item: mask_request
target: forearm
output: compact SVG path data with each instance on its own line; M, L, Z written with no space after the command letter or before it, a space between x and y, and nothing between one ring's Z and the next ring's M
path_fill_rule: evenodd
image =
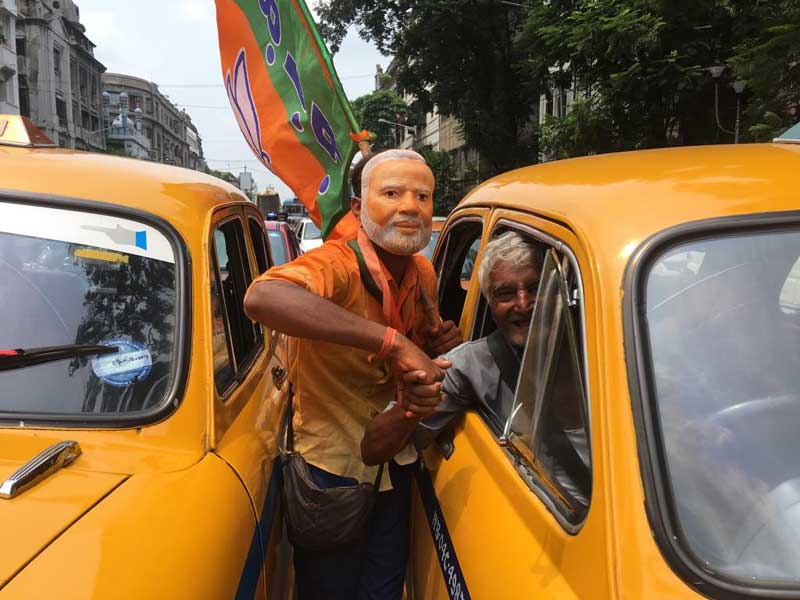
M387 411L379 414L370 421L361 442L361 453L362 461L367 465L377 465L388 461L400 452L408 443L418 423L418 419L410 419L405 416L405 410L400 405L396 405Z
M245 300L245 313L252 319L261 323L274 330L296 337L331 342L358 348L372 352L379 352L386 332L386 326L362 318L321 297L295 284L281 281L264 281L256 284L250 291Z

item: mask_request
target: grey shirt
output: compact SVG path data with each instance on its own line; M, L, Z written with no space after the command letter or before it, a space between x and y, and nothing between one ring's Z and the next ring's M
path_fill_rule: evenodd
M478 340L464 343L451 350L444 356L452 363L452 367L446 370L442 386L443 398L437 414L422 421L415 437L415 442L419 445L425 446L462 411L481 405L494 414L500 422L504 423L511 411L514 398L514 390L508 387L502 379L500 371L489 349L487 337Z

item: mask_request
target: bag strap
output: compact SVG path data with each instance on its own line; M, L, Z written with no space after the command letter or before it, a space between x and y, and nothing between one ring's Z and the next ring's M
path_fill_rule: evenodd
M385 463L381 463L378 470L374 484L374 488L376 493L380 491L380 485L384 468Z
M352 249L357 259L360 277L362 282L366 289L378 302L381 306L383 303L383 294L377 283L372 276L367 265L362 252L358 244L357 240L353 239L347 242L348 246Z
M521 362L519 358L510 347L500 330L497 330L488 336L487 341L488 347L491 354L500 371L501 378L512 392L515 390L519 373Z
M289 385L288 403L286 428L285 447L285 452L293 452L294 448L293 437L294 437L293 424L293 388L291 382Z

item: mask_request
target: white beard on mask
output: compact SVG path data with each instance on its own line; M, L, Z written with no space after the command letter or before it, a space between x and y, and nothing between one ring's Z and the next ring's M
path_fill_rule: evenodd
M389 253L397 255L412 255L418 252L426 246L430 240L431 234L431 226L424 227L421 219L416 217L396 215L383 227L379 226L369 217L366 202L362 199L362 209L360 215L361 224L370 240ZM406 235L396 230L394 224L398 221L416 221L420 227L414 235Z

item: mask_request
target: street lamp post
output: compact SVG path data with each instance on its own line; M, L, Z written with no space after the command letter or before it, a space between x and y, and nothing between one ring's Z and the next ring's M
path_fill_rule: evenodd
M719 91L719 82L722 75L727 68L725 65L715 65L708 68L714 82L714 97L715 117L717 126L721 131L734 136L734 143L739 144L740 123L741 101L742 95L746 87L746 82L742 80L736 80L732 85L734 91L736 95L736 118L734 131L728 130L722 126L719 117L718 99Z

